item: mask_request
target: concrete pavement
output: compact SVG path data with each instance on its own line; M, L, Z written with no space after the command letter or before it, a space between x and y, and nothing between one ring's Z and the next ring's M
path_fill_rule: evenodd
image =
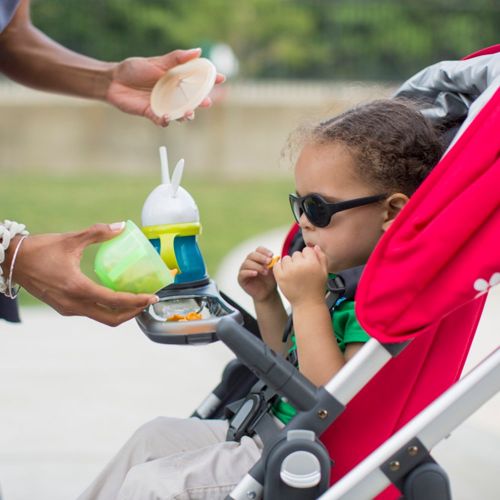
M158 415L187 416L217 383L224 365L233 356L221 343L195 347L167 346L153 343L143 335L133 321L112 329L83 318L63 318L48 308L31 308L23 310L23 323L19 325L0 324L0 480L5 500L69 500L76 497L138 426ZM459 500L477 499L492 500L500 497L500 399L498 395L435 449L435 456L450 473L455 498ZM216 278L220 288L250 309L250 301L237 290L236 271L244 256L258 244L264 244L278 253L285 230L280 229L246 242L226 258ZM468 362L469 367L497 345L500 320L500 289L490 295Z

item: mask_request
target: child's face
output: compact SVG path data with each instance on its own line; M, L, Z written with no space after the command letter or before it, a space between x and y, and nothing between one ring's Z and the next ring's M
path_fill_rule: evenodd
M318 245L327 256L328 270L333 273L365 263L383 232L382 228L385 218L383 202L353 208L334 214L327 227L314 227L303 213L299 220L306 246ZM321 195L326 201L331 203L380 194L376 189L360 178L356 171L353 157L341 143L323 144L308 143L303 148L295 166L295 182L297 194L301 196L314 193Z

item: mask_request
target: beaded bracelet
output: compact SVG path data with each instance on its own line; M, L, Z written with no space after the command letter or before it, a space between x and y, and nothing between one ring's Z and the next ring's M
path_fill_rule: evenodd
M14 221L6 220L0 223L0 293L4 294L8 297L13 298L12 283L12 273L14 268L13 263L15 262L15 258L12 259L8 281L8 283L5 282L1 265L5 259L6 252L12 240L15 236L20 234L24 237L30 234L25 228L25 225ZM20 240L16 248L14 257L16 257L22 240ZM18 289L17 288L16 294L17 296Z

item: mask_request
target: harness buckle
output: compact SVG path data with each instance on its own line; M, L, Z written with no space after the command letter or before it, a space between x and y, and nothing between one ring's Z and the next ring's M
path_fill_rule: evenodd
M252 437L255 433L255 427L260 419L269 409L269 405L263 395L258 393L250 393L239 408L229 421L229 428L226 436L226 440L231 441L240 441L242 437L246 435Z

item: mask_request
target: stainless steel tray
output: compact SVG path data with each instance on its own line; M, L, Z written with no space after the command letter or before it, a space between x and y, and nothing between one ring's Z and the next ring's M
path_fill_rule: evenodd
M218 340L215 333L217 325L221 318L229 317L243 325L243 319L241 313L222 299L214 282L210 280L205 284L192 287L167 287L159 292L160 301L144 310L136 319L142 331L153 341L166 344L206 344ZM167 319L175 314L186 314L190 312L198 312L202 315L202 319L186 321L168 321Z

